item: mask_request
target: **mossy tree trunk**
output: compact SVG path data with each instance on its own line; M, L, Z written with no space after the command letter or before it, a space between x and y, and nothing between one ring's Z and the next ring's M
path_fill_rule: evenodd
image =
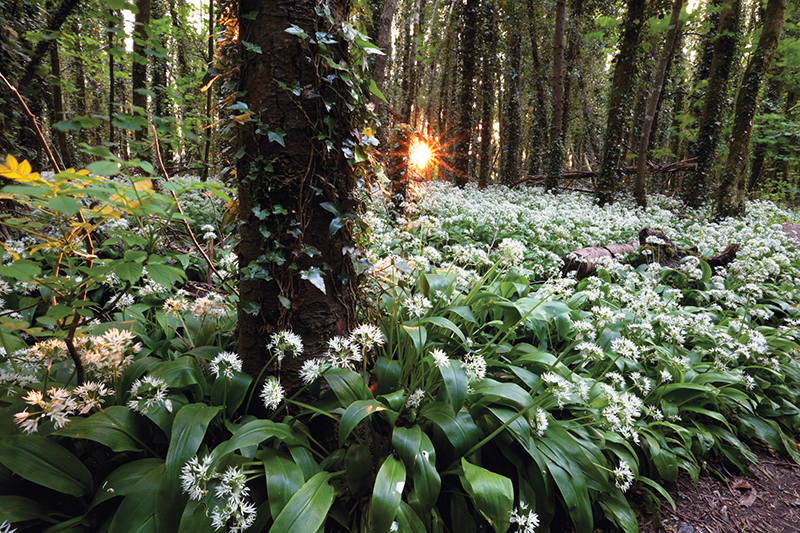
M548 151L548 169L545 184L546 190L552 191L557 188L564 159L564 142L565 138L563 125L564 105L564 49L566 14L566 0L557 0L555 14L555 20L553 46L552 91L552 120L550 128L550 143Z
M737 98L732 132L727 159L722 173L715 217L720 218L744 214L747 176L747 167L753 120L757 105L758 97L763 77L769 67L777 47L783 29L788 0L769 0L764 15L762 32L757 46L748 63Z
M505 68L503 99L503 119L501 124L500 139L501 160L500 169L500 182L507 184L512 183L519 179L519 168L521 137L521 105L520 101L521 85L520 77L521 73L521 37L518 31L510 31L507 38L507 46L509 61ZM515 5L507 6L506 20L512 27L516 26L519 19L518 9Z
M491 178L493 154L492 143L494 120L494 115L496 56L496 25L494 0L485 1L482 7L482 16L485 32L484 52L481 67L480 101L481 107L481 118L479 156L479 187L483 188L487 186Z
M347 225L332 235L328 230L334 216L329 209L352 214L357 208L350 196L354 186L354 175L343 152L344 144L354 142L348 110L338 95L348 93L346 83L328 65L314 45L285 31L294 25L313 37L318 30L334 33L324 17L315 16L316 0L241 0L239 12L256 15L240 19L240 39L254 45L244 52L239 89L253 119L242 126L238 139L244 155L238 162L240 235L239 262L242 272L239 284L240 302L238 317L239 351L246 372L256 376L270 356L266 347L272 333L289 328L302 337L307 357L322 356L332 335L345 335L353 321L354 275L348 248L352 238ZM282 362L281 381L289 391L299 386L298 370L302 361L298 359ZM335 22L347 20L350 4L345 0L331 0L327 5ZM346 45L328 45L328 58L337 63L347 60ZM284 88L297 85L303 89L299 96ZM327 111L324 101L338 102ZM324 78L334 74L333 82Z
M133 35L133 50L131 80L131 86L132 90L131 99L134 114L140 114L144 119L144 124L140 124L140 128L134 132L134 138L136 142L133 146L134 151L137 152L143 149L144 139L147 132L147 96L144 92L147 87L147 71L148 59L145 54L146 44L148 37L149 26L151 14L151 0L137 0L136 4L138 11L135 16Z
M473 116L474 96L474 80L476 72L476 49L478 18L478 0L466 0L463 15L463 24L461 28L461 40L459 50L461 78L461 84L459 88L459 105L457 126L455 132L456 140L454 144L455 157L453 166L455 182L461 187L469 181L470 155L470 147L474 120Z
M608 110L600 172L596 181L596 195L600 206L613 202L618 180L617 170L622 152L622 143L629 125L631 109L630 102L632 93L635 88L638 72L640 35L644 22L648 0L629 0L620 38L619 52L614 60L614 69L611 86L608 97Z
M741 0L732 0L729 4L725 4L719 16L719 24L714 44L714 49L711 60L702 116L695 142L690 150L690 157L697 159L698 169L684 180L682 194L684 202L690 207L700 207L708 202L712 183L714 165L729 77L736 53L741 5Z
M539 51L540 42L546 42L538 35L543 24L540 15L542 7L534 0L528 0L527 11L531 52L531 61L534 92L532 106L530 112L534 118L530 125L530 133L528 143L528 158L525 169L526 173L530 175L537 175L543 173L545 169L545 155L549 145L547 92L546 85L549 70L542 63ZM549 57L550 53L544 56Z

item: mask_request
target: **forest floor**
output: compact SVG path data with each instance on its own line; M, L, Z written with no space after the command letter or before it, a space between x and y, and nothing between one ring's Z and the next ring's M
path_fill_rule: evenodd
M680 476L675 483L666 483L665 487L676 503L675 512L667 501L661 504L661 527L657 527L653 518L643 507L638 509L640 533L765 533L770 532L795 533L800 532L800 465L781 457L776 457L764 449L759 449L753 446L753 450L759 457L761 464L749 467L752 475L744 476L735 473L735 468L725 464L708 464L708 472L700 478L696 487L687 474Z

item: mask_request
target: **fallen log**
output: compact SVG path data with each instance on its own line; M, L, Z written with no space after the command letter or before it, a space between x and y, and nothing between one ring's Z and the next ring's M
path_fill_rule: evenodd
M689 248L683 248L679 247L661 231L648 228L644 228L639 232L638 241L583 248L566 254L562 257L562 276L574 271L578 280L590 275L595 271L597 260L605 257L614 258L639 251L637 261L644 263L658 263L662 266L670 268L677 268L685 257L691 256L698 257L706 262L713 268L721 266L727 267L735 258L740 245L736 243L729 244L723 252L715 256L709 257L701 257L696 246Z

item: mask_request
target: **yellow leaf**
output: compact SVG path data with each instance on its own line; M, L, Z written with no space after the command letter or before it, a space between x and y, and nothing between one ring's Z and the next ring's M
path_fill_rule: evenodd
M143 179L145 180L137 181L134 186L136 190L153 190L153 186L152 181L151 179Z
M235 116L234 119L237 123L242 124L250 120L252 116L253 112L248 112L241 115Z
M28 161L24 160L19 165L17 171L19 174L26 175L30 174L32 169Z
M9 154L6 158L5 169L4 167L3 171L13 172L17 172L16 171L18 164L17 160L11 155Z

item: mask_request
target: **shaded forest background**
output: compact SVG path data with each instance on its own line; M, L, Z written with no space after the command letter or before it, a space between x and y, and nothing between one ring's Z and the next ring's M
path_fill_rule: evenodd
M372 75L390 105L374 98L380 123L375 135L387 148L392 123L406 123L438 147L439 174L454 181L511 184L524 180L596 192L601 204L612 201L618 191L634 192L643 206L646 190L681 194L689 207L720 202L719 216L742 212L745 193L795 203L797 161L800 154L798 111L800 45L795 4L741 0L700 2L559 0L546 2L498 0L387 0L355 3L353 12L372 21L370 38L387 53L373 56ZM104 154L103 146L119 157L152 162L155 130L168 171L234 180L238 153L233 139L238 125L249 118L236 93L243 49L268 62L270 51L238 40L239 4L211 0L199 6L180 0L107 0L4 0L0 7L0 151L30 160L35 168L82 166ZM35 115L54 153L49 156L30 115ZM772 51L765 41L776 38Z

